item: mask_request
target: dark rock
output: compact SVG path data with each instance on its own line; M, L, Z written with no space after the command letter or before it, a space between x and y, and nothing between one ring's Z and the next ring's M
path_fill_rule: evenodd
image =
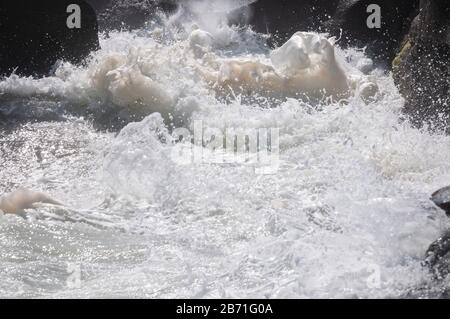
M449 216L450 218L450 186L447 186L433 193L431 199L435 204L446 212L447 216Z
M342 38L339 43L340 46L349 46L366 47L366 52L378 65L393 69L394 80L405 99L404 111L417 127L426 124L430 127L444 130L450 134L450 5L448 0L309 0L302 1L290 0L275 1L266 0L258 0L247 7L231 14L233 24L247 22L254 26L256 31L274 34L269 45L278 46L296 31L323 31L339 37L342 31ZM381 10L381 28L368 28L367 19L371 13L366 11L370 4L377 4Z
M38 76L47 74L58 59L64 60L78 65L94 50L99 48L97 20L94 10L83 0L40 0L36 1L20 0L12 1L2 1L0 8L0 75L10 74L15 68L17 74ZM80 6L81 12L81 28L68 28L67 19L71 13L67 13L67 7L71 4L76 4Z
M432 272L436 279L442 279L447 276L450 272L450 266L448 258L448 254L450 251L450 231L447 231L437 240L431 244L427 250L425 257L424 266L428 267L431 272Z
M441 279L447 276L450 272L450 262L448 254L450 251L450 230L447 230L442 236L430 245L426 253L426 259L425 257L424 265L428 267L435 277L437 279ZM450 185L437 191L432 194L431 199L438 207L444 210L448 217L450 217Z
M344 0L339 2L338 7L332 18L324 23L325 29L334 35L339 35L341 28L343 37L341 42L348 46L353 46L366 47L366 52L369 57L373 58L376 62L389 65L394 57L404 37L407 33L412 20L417 13L419 0ZM378 5L381 10L381 28L369 28L367 24L367 19L371 13L367 11L368 6L372 4Z
M272 34L271 43L274 47L280 45L292 36L292 34L298 31L315 31L320 30L323 23L336 11L339 0L306 0L302 1L288 0L259 0L247 6L237 9L229 14L229 19L231 24L251 24L256 32L267 33Z
M419 126L428 124L436 128L444 130L449 134L450 114L450 9L448 0L421 0L420 5L420 13L414 20L411 26L410 31L404 41L401 49L393 62L393 71L394 79L401 93L406 98L404 112L409 115L413 123Z
M106 8L111 5L111 3L115 1L116 0L86 0L87 3L93 8L96 13L100 12Z
M352 46L367 47L367 54L377 61L389 66L402 40L408 31L412 18L417 14L418 0L307 0L303 1L289 0L274 1L268 0L259 0L249 5L246 9L240 9L241 13L234 13L230 14L232 23L238 24L246 22L254 26L255 31L273 34L272 42L275 46L279 45L297 31L322 31L338 37L342 34L341 46ZM367 23L368 14L367 7L371 4L378 4L381 9L381 28L368 28Z

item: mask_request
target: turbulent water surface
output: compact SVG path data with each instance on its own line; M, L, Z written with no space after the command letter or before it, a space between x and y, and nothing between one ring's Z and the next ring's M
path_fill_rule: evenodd
M290 95L283 92L249 92L226 87L220 89L208 82L211 77L220 76L226 61L249 61L271 66L270 51L264 44L264 35L255 34L248 28L230 28L221 23L220 14L210 14L206 17L180 15L149 24L139 31L102 33L101 50L93 53L84 66L76 67L63 62L56 65L53 76L37 79L12 75L0 80L0 108L9 118L0 129L0 193L23 187L44 191L65 204L65 208L44 205L21 216L0 215L0 297L198 297L302 298L315 297L381 297L428 296L438 294L440 287L420 265L426 248L448 226L444 215L429 202L429 194L450 181L450 138L442 134L415 129L401 115L402 100L390 75L379 69L370 70L363 51L355 49L343 50L336 44L337 61L348 76L377 83L378 91L370 100L360 94L362 85L355 84L344 101ZM242 163L181 162L173 159L181 144L189 150L189 142L174 143L172 135L174 127L184 127L192 132L196 120L209 128L277 128L279 132L279 162L276 170L263 175L255 166Z

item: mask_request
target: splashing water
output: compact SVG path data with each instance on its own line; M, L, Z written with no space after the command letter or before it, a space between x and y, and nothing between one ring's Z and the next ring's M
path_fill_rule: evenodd
M253 63L250 82L265 72L272 72L282 81L288 81L296 69L320 66L322 56L317 48L304 46L302 35L273 53L264 46L259 35L246 28L227 27L222 14L200 15L204 1L189 16L179 13L164 23L132 32L113 32L102 38L100 51L94 52L85 66L78 67L62 62L57 65L53 76L36 79L12 75L0 81L0 109L19 120L7 124L0 131L0 191L7 192L21 186L44 191L67 205L67 209L43 205L24 216L0 215L0 296L7 297L259 297L268 298L429 296L441 289L420 266L426 248L446 226L445 216L429 202L429 194L450 181L450 137L415 129L399 114L403 103L389 74L372 67L361 50L333 48L337 66L349 83L347 99L319 98L306 90L297 95L281 90L257 90L242 79L234 86L220 85L220 78L231 63ZM275 128L279 129L279 166L274 174L257 174L254 167L240 163L176 162L172 155L181 145L189 149L190 141L176 143L173 130L182 127L193 133L195 121L202 121L204 127L217 129L240 128L252 129ZM105 114L130 122L117 134L95 129L96 123L105 120ZM74 264L81 270L78 286L69 285ZM326 47L333 44L325 35L308 34ZM21 121L23 116L34 121Z

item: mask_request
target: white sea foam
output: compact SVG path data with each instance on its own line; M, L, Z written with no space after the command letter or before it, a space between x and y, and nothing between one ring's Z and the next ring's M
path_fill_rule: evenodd
M232 88L233 94L239 94L243 88L248 93L281 98L305 95L310 98L331 96L343 98L356 93L366 101L375 96L378 91L378 87L374 78L363 74L356 68L346 64L342 58L346 54L340 51L336 57L333 41L318 34L298 32L283 46L271 52L267 51L265 55L244 55L232 57L225 57L222 48L226 46L219 35L194 27L192 31L186 30L180 33L182 38L165 45L152 38L153 32L129 33L113 33L102 41L102 50L95 52L88 62L86 67L76 67L66 63L59 63L55 68L54 75L38 79L17 76L13 74L0 82L0 93L8 95L25 97L56 98L92 108L102 107L107 110L112 104L132 113L147 114L158 112L164 115L171 113L176 116L176 105L182 97L204 94L213 89L227 90ZM235 43L234 51L245 46L246 42ZM229 40L238 38L237 30L230 29L232 35ZM202 24L211 27L209 23ZM364 63L368 63L366 57Z
M229 90L226 94L214 84L229 63L246 61L287 78L323 62L322 49L334 44L322 34L298 34L287 46L272 53L258 42L258 36L248 29L225 28L218 17L204 22L181 14L165 26L131 32L117 32L102 38L101 47L82 68L63 63L57 66L54 76L38 79L10 76L0 82L3 108L15 97L32 109L36 100L51 108L54 102L107 111L114 105L122 110L151 114L142 121L131 123L116 135L96 131L82 119L67 118L66 122L29 123L1 136L0 186L7 191L19 184L44 190L72 207L81 208L73 220L106 220L107 227L100 229L83 222L67 222L41 218L32 221L10 216L0 216L0 296L94 297L398 297L431 284L430 276L420 266L425 249L447 225L444 215L429 202L429 194L450 181L450 137L414 129L399 114L403 103L389 74L371 67L362 50L341 50L338 42L334 49L337 64L347 79L350 92L345 101L334 99L315 100L279 92ZM194 120L201 120L205 128L279 128L280 165L275 175L256 174L254 167L237 163L221 164L173 161L172 152L181 146L191 147L189 140L174 144L170 123L193 132ZM80 264L82 279L80 290L67 289L67 262ZM319 46L319 52L302 42L310 35Z

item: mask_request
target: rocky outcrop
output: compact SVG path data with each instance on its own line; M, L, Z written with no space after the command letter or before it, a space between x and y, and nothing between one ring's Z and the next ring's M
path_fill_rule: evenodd
M258 0L248 5L235 10L229 14L229 20L231 24L251 24L256 32L269 33L272 35L269 43L273 46L279 46L288 40L296 31L316 31L321 29L324 23L336 10L340 0L304 0L300 1L292 0Z
M434 275L436 279L442 279L447 276L450 272L450 266L448 263L448 259L444 258L446 257L450 251L450 230L447 230L443 235L430 245L426 252L425 258L424 265L427 266ZM450 217L450 187L448 186L439 190L432 194L431 199L435 205L444 210L447 216Z
M418 4L418 0L344 0L339 2L337 9L329 20L324 22L324 29L334 35L338 35L342 31L342 36L341 45L349 46L366 47L366 54L377 62L389 66L397 51L404 37L407 33L410 25L415 15L417 14ZM381 10L380 28L374 27L369 27L367 21L372 12L368 9L370 5L378 5Z
M39 76L47 74L58 59L64 60L76 64L80 63L89 55L91 51L99 48L98 31L96 16L93 10L84 0L38 0L34 1L22 0L14 0L12 1L3 1L0 7L0 75L7 75L14 71L18 74ZM67 12L69 4L75 4L79 6L81 14L81 27L68 28L67 19L73 11Z
M253 25L256 31L273 34L271 45L278 46L297 30L307 30L327 32L338 37L343 33L338 45L365 47L367 55L375 60L376 64L393 70L394 79L405 100L404 110L414 124L420 126L426 123L431 127L443 129L450 133L450 23L450 5L448 0L309 0L302 1L290 0L273 1L269 0L258 0L245 8L230 14L233 23L248 23ZM366 22L371 13L368 7L374 4L381 8L381 28L370 28Z
M245 22L253 25L256 31L272 34L271 44L275 46L285 42L295 31L312 31L327 32L338 37L342 36L340 46L352 46L367 47L366 53L377 62L389 65L393 58L403 38L407 32L417 9L418 0L306 0L302 1L290 0L273 1L269 0L257 0L246 8L238 10L230 15L232 23L240 24ZM372 3L380 6L382 15L380 28L368 28L367 19L371 13L366 10Z
M393 62L393 73L395 81L401 93L406 98L404 110L416 125L421 126L425 123L449 133L450 117L450 9L448 0L420 0L420 12L412 24L409 33L405 39L402 46Z
M450 217L450 186L447 186L437 191L432 194L431 199L435 205L436 205L443 210L444 210L447 216Z

